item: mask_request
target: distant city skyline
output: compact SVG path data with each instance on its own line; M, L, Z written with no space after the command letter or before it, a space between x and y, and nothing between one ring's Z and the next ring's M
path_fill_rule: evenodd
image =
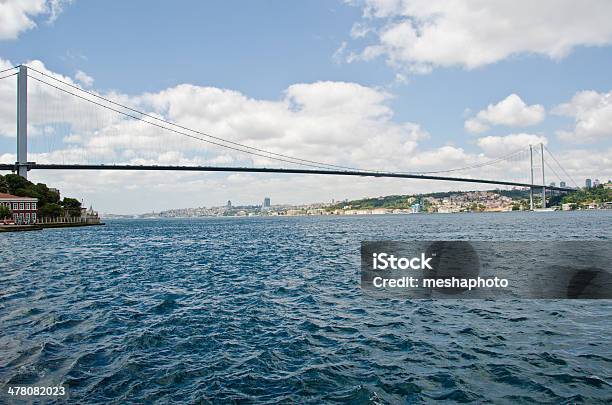
M593 0L588 8L571 1L545 2L535 9L530 1L441 3L372 0L245 3L184 1L179 8L173 3L56 1L34 0L29 2L5 1L0 18L0 70L25 62L46 73L164 118L226 139L308 159L356 167L405 171L458 167L495 158L531 144L545 143L563 162L569 176L547 172L546 182L582 186L585 178L612 178L612 47L612 2ZM30 172L31 180L48 183L104 212L140 212L195 205L223 206L229 197L235 205L261 200L262 193L278 203L295 203L370 196L473 188L463 184L381 179L354 179L254 174L43 172ZM106 119L80 113L58 125L32 129L32 142L54 147L47 155L34 147L32 158L39 162L55 157L99 153L133 162L237 164L248 165L268 164L254 159L208 147L197 149L161 144L157 151L128 148L127 137L111 146L85 142L81 127ZM5 80L0 82L0 162L15 162L15 89ZM32 119L36 119L36 103L49 103L49 95L41 95L32 84ZM515 174L512 163L497 168L495 175L521 175L528 179L527 169ZM48 143L43 136L59 129L70 133ZM132 125L127 132L134 139L151 135ZM126 41L140 44L126 48ZM113 130L112 125L95 131Z

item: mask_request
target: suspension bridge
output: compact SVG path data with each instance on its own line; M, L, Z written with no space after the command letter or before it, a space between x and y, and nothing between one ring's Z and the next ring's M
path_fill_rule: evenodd
M546 190L566 192L574 189L565 185L567 180L573 180L545 145L528 146L495 159L481 160L462 167L425 171L414 170L405 172L363 169L302 158L233 141L173 122L155 113L149 113L84 88L58 76L30 66L20 65L0 71L0 84L16 77L13 84L16 92L16 158L14 162L0 162L0 170L14 172L25 178L31 170L175 171L296 174L412 179L485 184L529 188L533 199L534 190L540 191L545 205ZM250 163L243 166L224 166L216 164L160 164L154 157L174 148L178 138L189 143L182 148L195 156L199 152L205 154L212 149L240 155L251 159ZM518 174L519 179L487 178L481 177L483 172L493 172L493 168L505 165L512 174ZM552 172L560 182L546 185L546 172ZM121 156L121 150L137 155L140 149L142 156ZM254 165L255 159L269 163L265 167ZM28 150L33 148L32 154L38 161L29 161ZM158 147L157 152L152 149L153 143ZM131 131L136 131L137 135L131 135ZM34 135L28 138L28 131ZM37 146L30 145L33 140Z

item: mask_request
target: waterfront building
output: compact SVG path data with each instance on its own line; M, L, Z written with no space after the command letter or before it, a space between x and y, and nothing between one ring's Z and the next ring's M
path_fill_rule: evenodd
M92 206L90 205L89 209L83 208L81 210L81 219L82 219L86 222L92 223L99 222L100 218L98 212L94 210Z
M12 219L15 224L32 224L36 223L37 217L37 207L38 199L36 198L15 196L10 194L0 193L0 204L8 207L12 212Z
M271 207L271 201L269 197L265 197L263 201L263 205L262 208L267 209Z
M566 187L566 182L564 181L560 181L560 187Z
M591 179L587 178L585 181L585 187L587 188L591 188L592 184Z
M228 200L226 206L226 208L231 209L232 207L232 205L231 200Z

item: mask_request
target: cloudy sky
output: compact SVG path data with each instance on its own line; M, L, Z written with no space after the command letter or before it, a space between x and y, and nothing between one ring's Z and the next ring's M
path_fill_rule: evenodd
M54 78L148 114L139 117L160 125L161 118L191 129L176 132L127 117L123 108L103 101L120 112L104 109L33 79L29 80L30 161L62 163L194 164L293 167L297 165L246 154L186 136L204 134L275 153L328 164L368 169L402 171L433 171L486 162L542 142L561 161L566 173L552 163L546 181L584 184L584 178L612 178L612 2L606 0L426 1L416 0L216 2L185 1L177 2L124 1L0 0L0 71L24 62L45 75L31 75L79 94ZM252 174L85 172L31 172L32 181L43 181L105 212L133 213L170 208L221 205L230 198L235 204L260 203L266 195L275 203L317 202L368 196L476 188L466 184L401 180ZM0 163L15 162L15 77L0 80ZM500 165L454 174L526 181L529 176L524 153Z

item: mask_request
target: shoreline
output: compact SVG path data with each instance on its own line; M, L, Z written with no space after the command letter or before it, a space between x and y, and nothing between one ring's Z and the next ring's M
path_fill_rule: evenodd
M61 228L76 227L97 226L102 226L106 224L104 222L92 223L82 223L76 222L78 223L55 223L43 224L39 224L43 229L48 228Z
M65 228L74 227L97 226L102 226L106 224L103 221L98 223L58 223L46 224L24 225L16 225L0 226L0 233L5 232L18 232L37 231L42 230L46 228Z
M422 216L441 215L443 216L455 214L489 214L534 213L562 213L593 212L608 212L612 211L608 209L596 209L592 210L569 210L565 211L561 210L548 211L528 210L506 211L467 211L455 212L433 213L422 212L416 213L391 213L369 214L345 214L291 215L270 215L216 216L187 216L165 217L143 217L121 218L104 218L105 220L116 221L147 220L173 220L178 219L182 220L191 219L237 219L278 218L314 217L368 217L372 216L376 217L389 216L412 216L417 215Z

